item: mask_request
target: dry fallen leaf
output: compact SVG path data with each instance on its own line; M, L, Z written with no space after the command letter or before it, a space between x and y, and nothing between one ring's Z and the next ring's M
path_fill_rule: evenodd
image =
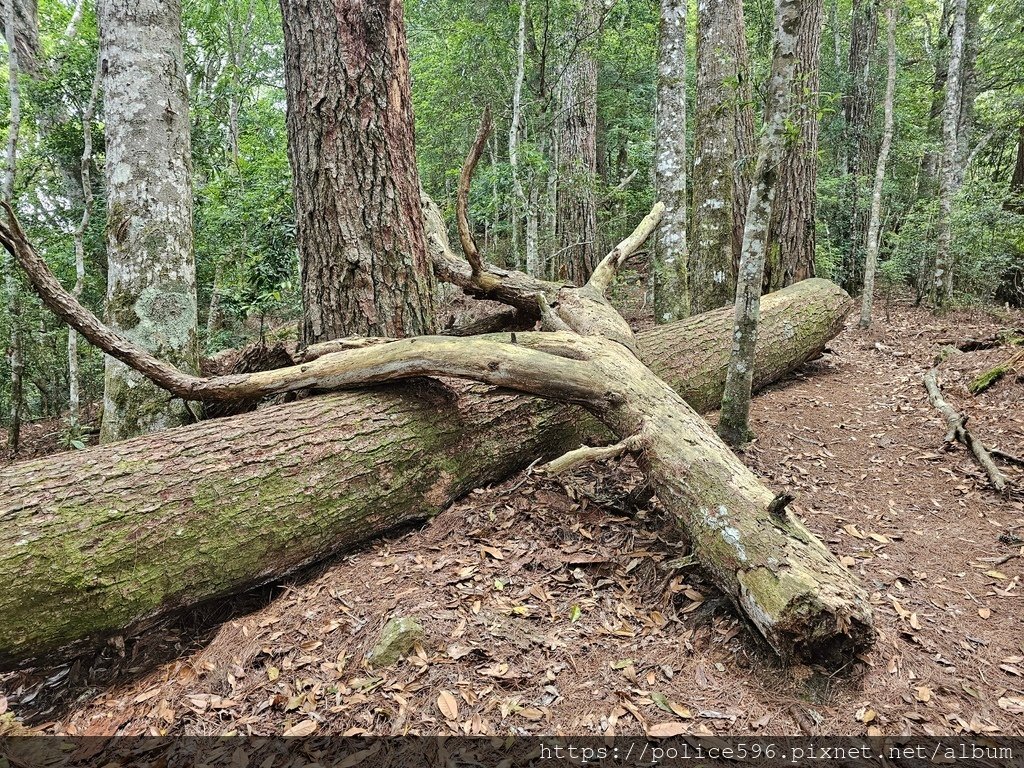
M437 703L438 708L445 718L452 721L458 721L458 705L457 701L452 693L446 690L442 690L439 695Z
M669 721L651 725L647 731L647 736L651 738L668 738L681 735L688 733L688 725L677 721Z
M306 720L285 730L282 736L289 737L303 737L308 736L316 731L317 725L315 721L311 720Z

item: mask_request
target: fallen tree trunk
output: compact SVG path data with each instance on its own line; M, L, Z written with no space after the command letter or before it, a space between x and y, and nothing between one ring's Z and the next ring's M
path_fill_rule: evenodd
M577 445L601 426L582 409L479 384L422 382L333 394L82 451L11 465L0 478L0 577L7 586L0 595L0 669L65 648L70 655L172 610L270 581L401 524L427 518L470 489L502 479L539 456L551 457ZM758 387L776 380L818 354L839 329L850 304L845 292L825 280L808 280L764 298L756 370ZM714 408L720 400L732 326L731 311L719 310L643 333L636 338L641 358L700 410Z

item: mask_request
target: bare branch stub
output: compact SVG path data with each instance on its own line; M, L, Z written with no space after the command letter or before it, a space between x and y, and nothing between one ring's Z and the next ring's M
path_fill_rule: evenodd
M457 224L461 246L471 266L473 279L478 279L483 273L482 261L470 228L468 213L468 198L472 177L493 127L489 106L485 107L475 139L460 174L457 198Z

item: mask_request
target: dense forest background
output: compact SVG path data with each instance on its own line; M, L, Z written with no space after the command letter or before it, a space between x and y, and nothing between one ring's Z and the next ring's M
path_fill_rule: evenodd
M470 190L470 214L489 260L554 278L565 277L557 190L576 188L596 205L597 230L589 247L602 254L632 228L655 201L655 102L659 84L659 4L647 0L618 0L588 9L567 0L538 0L522 5L484 1L438 0L405 5L421 183L451 221L459 172L485 104L497 123ZM261 337L294 336L301 305L286 128L283 37L279 6L267 0L185 0L183 16L195 211L195 248L202 347L207 355ZM9 38L18 54L0 98L9 157L16 157L16 172L6 176L10 196L34 243L65 286L76 285L76 248L84 270L80 284L82 303L102 315L107 292L104 115L96 84L98 33L92 4L39 0L37 37L4 6ZM884 6L863 0L819 0L805 3L804 19L817 30L818 77L801 73L794 88L817 126L815 144L807 144L806 123L790 125L792 151L815 158L805 195L780 193L779 213L809 245L817 275L832 278L854 295L861 290L872 190L885 121L886 41ZM1024 15L1020 0L967 8L950 232L954 303L995 302L1019 305L1024 298ZM892 148L881 192L879 291L904 293L926 303L940 234L939 169L943 152L942 112L956 2L913 0L897 4ZM69 362L68 329L44 309L8 261L4 261L5 309L0 317L0 408L7 425L18 400L24 421L68 414L62 438L69 447L84 444L78 408L103 396L102 354L85 344L73 351L78 371ZM749 52L749 67L724 84L760 132L772 57L773 3L767 0L746 0L739 29ZM717 116L701 114L702 71L696 28L703 12L693 3L686 14L687 134L691 208L700 198L701 175L693 163ZM559 163L568 112L586 77L596 78L593 173L567 178ZM731 161L738 170L754 164L753 143ZM22 366L21 397L12 397L12 382Z

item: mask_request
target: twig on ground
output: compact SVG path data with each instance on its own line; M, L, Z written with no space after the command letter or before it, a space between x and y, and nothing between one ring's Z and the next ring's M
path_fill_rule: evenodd
M981 442L975 439L965 426L967 418L958 413L943 397L938 382L936 369L931 369L924 377L923 381L931 402L940 412L946 421L947 433L943 442L950 444L955 440L966 446L986 473L994 488L1001 493L1007 492L1007 478L995 464L990 454Z

